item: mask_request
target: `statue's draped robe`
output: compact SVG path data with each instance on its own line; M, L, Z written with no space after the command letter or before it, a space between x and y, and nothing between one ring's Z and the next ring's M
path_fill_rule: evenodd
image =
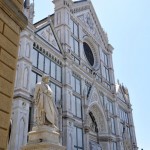
M55 123L55 115L56 117L54 106L52 95L52 91L50 87L48 87L50 86L46 84L43 82L39 82L41 83L37 83L35 89L34 97L35 101L37 101L36 107L37 111L36 113L37 123L40 124L46 124L46 122L49 122L54 125ZM44 120L46 121L41 121ZM44 112L44 116L43 114ZM43 118L44 117L46 118Z

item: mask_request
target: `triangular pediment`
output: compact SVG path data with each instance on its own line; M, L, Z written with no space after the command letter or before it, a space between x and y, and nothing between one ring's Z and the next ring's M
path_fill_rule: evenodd
M95 23L93 18L90 12L88 10L87 12L83 12L83 13L77 16L81 22L85 25L88 31L93 34L96 39L100 39L100 34L99 36L98 30Z
M97 40L101 40L107 44L108 44L108 39L107 35L104 31L103 28L102 28L95 11L93 6L91 2L92 1L86 0L88 1L84 0L86 1L82 1L74 3L72 7L72 10L74 14L82 23L86 28L86 30L90 32Z
M46 25L37 31L36 34L41 38L48 44L50 45L55 49L60 52L61 52L59 42L58 44L58 40L55 34L54 33L54 32L50 24L48 24Z

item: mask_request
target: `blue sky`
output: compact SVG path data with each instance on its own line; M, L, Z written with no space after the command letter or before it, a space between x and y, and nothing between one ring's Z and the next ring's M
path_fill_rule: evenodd
M149 97L150 87L149 89L150 81L150 68L149 70L150 61L149 63L150 57L150 15L149 17L150 11L150 1L148 0L91 0L92 2L100 22L105 31L107 32L110 44L114 47L113 58L114 67L115 73L115 80L119 79L119 81L124 83L124 85L128 87L133 110L134 122L135 126L138 145L140 150L142 148L145 150L150 150L150 145L149 141L150 129L149 131L150 123L150 102ZM35 0L35 22L45 17L54 12L54 7L50 0Z

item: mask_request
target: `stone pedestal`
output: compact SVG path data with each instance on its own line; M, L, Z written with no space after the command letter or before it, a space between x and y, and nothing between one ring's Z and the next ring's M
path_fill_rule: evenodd
M23 147L22 146L22 150L66 150L66 148L62 146L59 142L59 133L58 133L56 128L53 128L48 126L42 125L44 126L37 126L32 128L34 129L30 132L29 133L29 140L27 145Z

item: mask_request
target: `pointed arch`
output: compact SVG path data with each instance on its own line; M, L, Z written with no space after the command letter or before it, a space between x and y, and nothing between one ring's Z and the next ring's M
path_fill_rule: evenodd
M86 117L87 117L86 120L87 118L86 122L90 128L91 119L92 121L90 114L91 112L93 116L93 117L95 120L97 127L99 133L108 133L108 127L106 117L102 107L97 103L99 102L92 102L88 109L87 108Z
M101 98L100 94L95 86L93 85L90 90L89 92L88 101L88 105L90 106L92 102L96 101L97 103L98 101L99 105L103 104L101 102Z

